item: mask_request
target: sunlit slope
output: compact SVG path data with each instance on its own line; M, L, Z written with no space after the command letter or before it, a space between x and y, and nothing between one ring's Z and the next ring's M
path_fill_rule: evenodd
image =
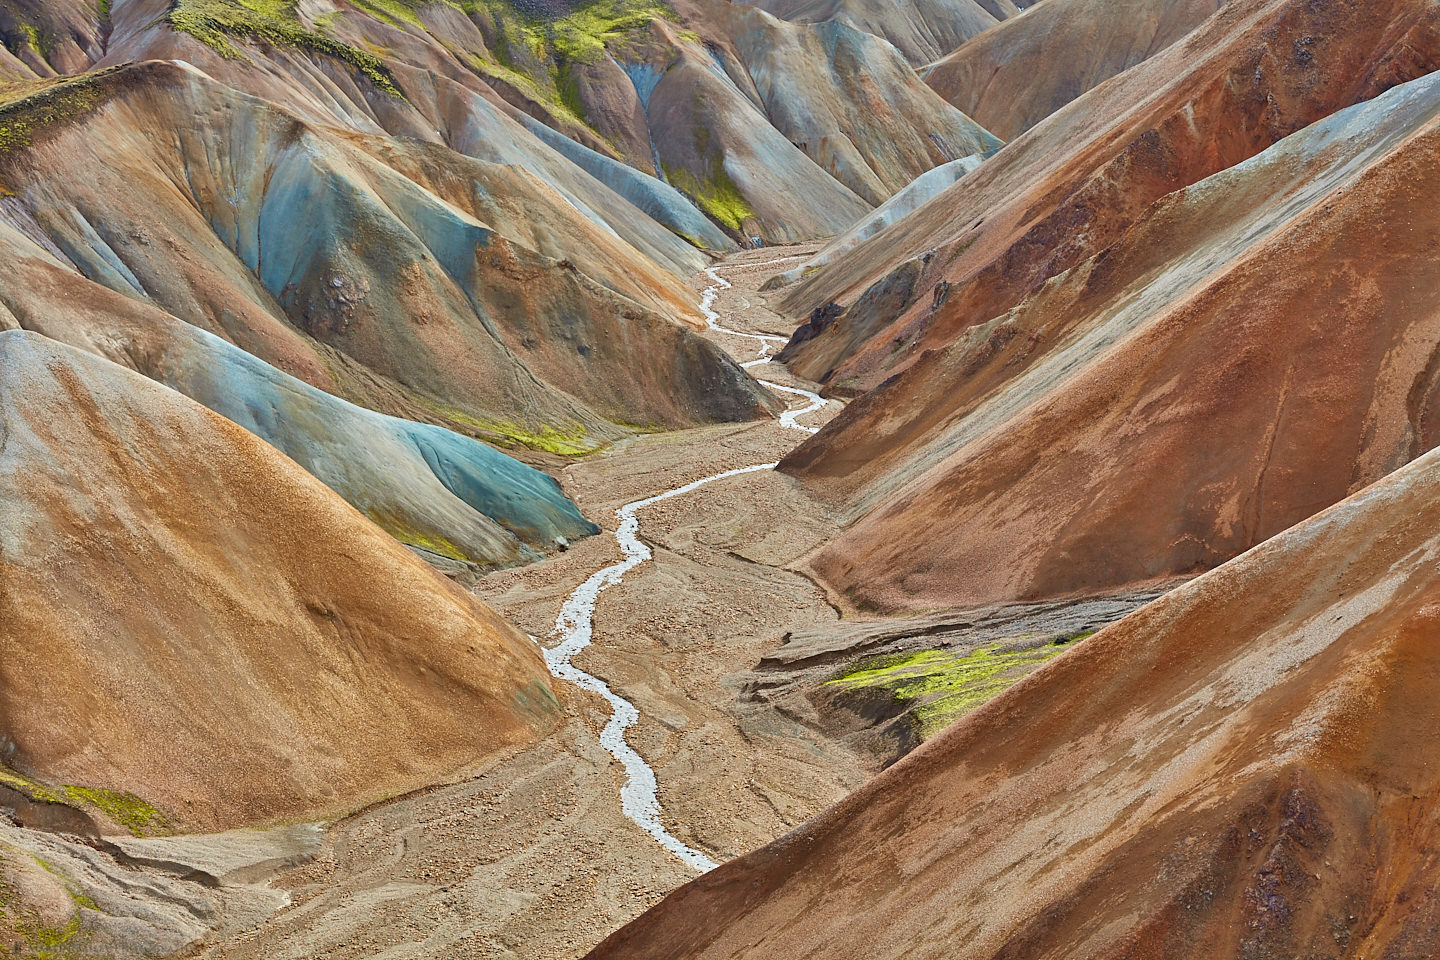
M444 579L298 466L247 431L136 373L24 331L0 332L0 483L6 508L0 515L0 704L7 766L46 781L133 794L159 809L172 827L218 828L341 811L484 761L498 750L530 742L552 725L560 713L537 647L489 609Z

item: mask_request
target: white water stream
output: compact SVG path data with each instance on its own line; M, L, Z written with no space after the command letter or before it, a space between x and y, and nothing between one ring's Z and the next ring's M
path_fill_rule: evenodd
M770 363L773 345L786 343L788 338L772 335L745 333L721 326L718 321L720 317L713 307L721 289L731 288L732 284L719 275L713 266L705 271L715 283L703 292L700 307L705 316L709 329L730 336L758 341L761 345L758 358L740 364L747 369ZM806 390L784 386L768 381L762 381L770 388L788 394L805 397L811 401L809 406L795 410L789 410L781 415L780 422L782 426L815 434L819 428L801 426L796 419L821 409L828 403L817 394ZM786 257L756 265L765 266L801 258L797 257Z
M701 852L688 846L667 831L662 823L656 773L625 740L623 732L639 720L638 708L612 691L604 681L574 666L573 658L593 642L595 606L601 592L622 581L626 573L654 557L649 547L640 539L638 511L653 504L688 493L713 482L745 474L773 469L777 464L767 463L721 472L622 507L615 513L619 523L615 535L625 559L594 573L572 593L561 608L554 633L561 638L556 646L543 650L551 674L603 697L611 706L612 716L600 736L601 745L623 766L627 777L621 791L622 812L666 849L693 868L704 873L718 865ZM712 309L721 289L733 286L710 267L706 272L715 283L702 293L701 308L712 331L761 342L759 358L742 365L748 368L768 362L773 344L786 342L784 337L740 332L719 326L719 314ZM771 389L811 400L808 406L781 414L780 423L785 427L812 434L819 429L798 424L797 418L822 409L828 402L813 392L762 381ZM796 258L788 257L754 266L765 266Z

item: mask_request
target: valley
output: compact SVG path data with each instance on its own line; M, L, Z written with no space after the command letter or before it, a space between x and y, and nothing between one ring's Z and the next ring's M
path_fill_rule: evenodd
M1426 960L1440 954L1440 566L1440 3L1434 0L0 0L0 955L33 960L1291 960Z
M712 859L727 859L779 835L843 797L865 779L864 767L850 751L779 715L736 716L736 682L784 632L834 621L836 615L814 583L784 568L833 530L833 521L768 468L805 434L777 421L637 437L567 469L564 484L588 517L604 518L605 531L540 564L488 575L474 591L545 645L571 720L550 738L471 779L390 803L341 821L316 861L270 882L295 902L256 930L199 954L211 957L373 956L578 957ZM780 321L752 298L776 253L761 251L733 258L717 271L736 286L716 290L715 310L744 337L715 332L716 340L742 357L751 352L751 332L780 333ZM594 596L592 646L556 653L577 628L576 587L624 556L615 538L616 513L648 500L637 512L640 538L655 554ZM667 843L656 843L622 808L622 794L637 774L654 768ZM623 734L645 761L620 764L605 743L613 705L595 693L593 673L638 710L638 721ZM802 425L817 425L836 412L827 406L801 414ZM707 482L717 475L758 465L763 469ZM780 370L759 375L799 387ZM813 404L802 398L793 405L797 415Z
M472 591L545 646L567 720L535 745L511 751L464 777L362 809L296 843L264 830L229 835L229 854L240 866L212 892L181 882L178 899L212 897L214 914L184 956L209 958L404 957L577 958L686 880L786 833L856 790L896 747L846 742L843 718L815 713L807 698L842 665L877 649L872 636L824 667L785 675L801 691L776 702L744 693L760 684L756 667L790 636L835 636L841 622L827 592L795 568L806 553L838 531L836 518L772 466L843 404L818 401L780 367L766 365L757 374L791 399L789 418L635 437L566 468L563 486L588 517L603 518L604 531L538 563L484 575ZM786 324L765 307L759 286L800 249L746 252L691 280L697 298L716 314L708 335L750 364ZM1092 632L1149 597L1019 611L971 642ZM142 841L147 859L210 869L215 839L200 835ZM875 622L890 650L934 648L938 631L932 617L907 635L903 621ZM113 861L85 881L104 889L126 873ZM919 741L903 733L903 750Z

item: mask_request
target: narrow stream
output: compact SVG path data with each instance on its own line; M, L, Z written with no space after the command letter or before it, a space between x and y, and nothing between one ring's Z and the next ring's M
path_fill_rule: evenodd
M732 284L719 275L716 268L712 267L704 271L715 283L703 292L700 307L705 316L709 329L726 335L758 341L761 345L758 358L742 363L742 367L748 369L771 362L771 352L774 345L787 343L787 338L773 335L745 333L721 326L718 322L721 316L712 308L721 290L731 288ZM823 409L827 402L816 393L763 380L768 388L784 393L804 397L810 400L810 405L801 409L789 410L781 415L780 422L782 426L814 434L820 428L808 427L798 424L797 418ZM785 257L763 263L755 266L769 266L801 257Z
M554 634L560 636L560 643L543 651L551 674L603 697L611 706L612 716L600 736L601 745L623 766L627 777L621 791L622 812L667 850L698 871L707 872L718 864L669 833L662 824L656 773L625 740L624 731L640 720L638 708L612 691L604 681L574 666L573 658L592 643L594 635L594 609L600 593L623 580L626 573L654 557L650 548L640 539L638 511L653 504L691 492L713 482L745 474L773 469L778 464L766 463L721 472L622 507L615 513L619 523L615 535L625 559L594 573L568 597L557 619ZM769 362L773 344L786 342L784 337L740 332L719 326L719 314L712 309L721 289L733 286L712 267L705 272L716 282L702 293L701 307L710 329L732 336L761 342L759 358L741 365L750 368ZM781 426L813 434L819 429L798 424L797 418L824 408L828 402L815 393L762 380L771 389L808 399L810 405L781 414ZM788 257L755 266L765 266L796 258Z

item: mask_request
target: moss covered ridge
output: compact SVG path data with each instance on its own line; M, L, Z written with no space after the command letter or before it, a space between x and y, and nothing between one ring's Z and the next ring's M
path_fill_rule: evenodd
M175 30L192 36L226 59L248 59L233 40L252 40L278 48L292 47L311 51L350 65L385 93L404 99L389 68L380 58L305 27L298 18L293 0L173 0L163 19ZM373 1L360 5L369 12L382 14L395 4Z
M103 103L110 93L111 85L105 81L127 68L115 67L98 73L57 81L45 81L35 84L21 84L0 90L0 157L31 145L36 137L48 128L79 119Z
M94 787L71 785L48 786L5 766L0 765L0 784L14 788L35 801L60 804L83 810L96 810L117 825L140 837L169 833L172 825L165 814L135 794Z
M511 0L468 0L458 6L472 13L486 11L494 23L497 31L511 47L518 41L536 60L575 64L594 62L603 58L608 48L637 34L656 20L679 21L675 11L661 0L597 0L579 5L561 17L545 18L523 11Z
M493 62L479 57L472 65L483 75L508 82L558 118L588 127L574 67L602 60L607 54L641 37L655 20L678 21L675 11L663 0L591 0L558 17L542 17L510 0L435 0L459 7L468 14L487 18L494 29L488 34Z
M1083 639L1088 633L1064 640L1032 647L1007 649L1000 645L992 645L964 654L940 650L928 650L907 654L881 656L862 661L846 674L828 681L825 685L845 689L879 688L890 691L897 700L907 703L916 722L922 739L929 739L956 720L994 698L1034 670L1069 648L1073 640Z
M662 0L591 0L558 17L542 17L510 0L349 0L353 10L396 28L426 31L419 12L427 7L446 6L494 26L487 34L492 59L472 54L467 62L476 72L490 79L505 81L561 120L587 127L573 67L602 59L607 51L638 37L655 20L679 21L673 9ZM391 96L404 97L377 47L365 51L335 39L329 29L346 11L337 11L317 20L312 29L299 19L295 0L172 0L163 20L176 30L192 36L228 60L247 58L237 41L250 41L309 50L347 63Z

